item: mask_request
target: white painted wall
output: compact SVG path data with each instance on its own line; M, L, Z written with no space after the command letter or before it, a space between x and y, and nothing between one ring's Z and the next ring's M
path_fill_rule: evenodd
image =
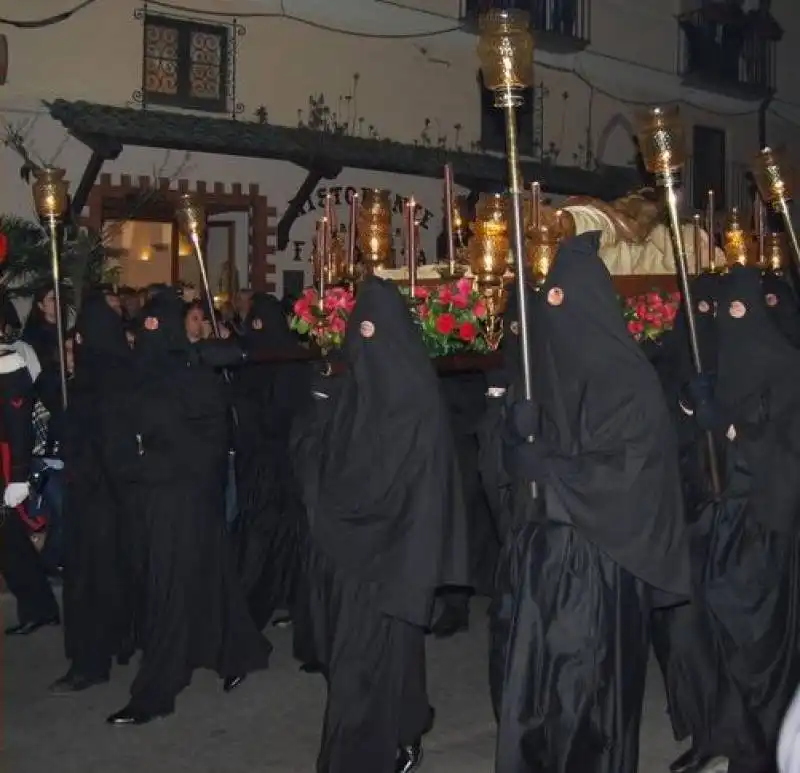
M284 0L289 16L280 17L280 0L181 0L180 4L201 11L218 11L231 17L208 17L222 22L235 15L248 31L238 42L237 99L247 107L239 120L252 120L256 107L266 105L271 123L293 125L305 114L309 95L323 93L334 108L351 93L354 73L358 73L357 112L383 136L409 142L418 139L426 118L453 143L456 124L460 125L460 142L465 148L480 137L480 120L476 76L475 36L464 32L387 40L376 36L425 34L453 28L461 0ZM546 85L544 144L554 143L561 148L559 164L579 164L587 142L602 163L624 165L633 158L628 129L638 102L682 101L686 127L698 123L726 129L730 159L746 163L757 149L757 104L687 89L677 76L678 34L675 19L681 0L593 0L591 48L579 54L558 56L539 50L536 54L536 80ZM30 148L40 160L64 166L76 184L88 158L88 151L43 113L37 100L61 97L124 106L141 84L142 30L132 13L143 4L129 0L95 3L63 24L35 30L0 29L9 39L10 65L7 85L0 87L0 118L26 130ZM120 159L103 170L115 174L151 174L226 183L258 183L280 215L304 177L303 171L288 164L201 155L184 159L181 154L127 147ZM800 19L795 12L796 0L775 0L772 11L787 30L779 61L778 93L768 122L771 139L793 142L800 122L800 80L796 76L800 51ZM403 196L414 194L421 203L438 214L442 197L438 181L346 169L332 185L385 187ZM17 176L19 161L10 150L0 150L0 211L31 215L29 191ZM64 11L64 0L0 0L0 17L37 19ZM296 222L291 240L303 242L306 257L313 232L313 213ZM293 246L275 259L279 294L282 270L296 268ZM246 222L237 227L237 257L244 285ZM438 227L434 223L422 233L422 247L431 255ZM362 37L321 29L320 25L370 36ZM601 143L609 125L618 127Z

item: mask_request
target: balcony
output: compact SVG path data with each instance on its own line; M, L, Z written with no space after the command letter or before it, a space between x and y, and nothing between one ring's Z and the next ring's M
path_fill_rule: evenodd
M502 8L528 11L531 17L531 27L534 32L537 48L553 53L573 53L584 50L590 43L591 19L591 0L465 0L464 19L473 30L477 32L477 19L480 13L488 8Z
M715 1L700 9L686 13L679 17L679 43L680 71L685 85L741 99L758 100L768 97L775 91L777 45L783 33L772 17L755 11L745 13L734 6Z

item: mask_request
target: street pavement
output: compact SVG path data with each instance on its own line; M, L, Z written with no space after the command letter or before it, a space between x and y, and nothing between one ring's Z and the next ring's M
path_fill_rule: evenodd
M322 677L301 673L291 657L291 633L285 629L268 630L275 649L270 671L250 676L238 690L226 695L218 678L209 672L197 672L190 687L181 694L175 715L138 728L116 728L105 725L105 716L124 706L136 666L115 667L110 683L73 696L50 696L46 686L66 671L60 629L53 628L26 638L5 638L2 648L4 667L2 728L3 770L13 773L244 773L313 773L325 695ZM492 773L495 730L487 688L487 639L485 621L486 604L479 601L474 605L470 632L445 641L428 640L428 677L431 700L437 711L437 724L425 742L424 773ZM666 773L668 764L681 750L671 738L659 670L651 664L642 732L640 773ZM6 625L14 622L13 599L4 594L0 605Z

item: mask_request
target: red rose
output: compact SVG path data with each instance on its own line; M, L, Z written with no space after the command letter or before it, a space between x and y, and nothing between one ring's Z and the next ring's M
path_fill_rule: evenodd
M637 320L630 320L627 325L628 330L631 335L636 336L641 335L644 330L644 324Z
M475 340L477 333L476 327L470 322L465 322L460 325L458 332L458 337L463 341L469 343Z
M474 304L473 311L477 319L484 319L487 315L487 311L486 304L481 299Z
M4 264L8 256L8 237L6 233L0 232L0 265Z
M450 335L454 329L456 324L455 317L449 313L444 313L437 318L435 324L436 330L439 334L446 335Z
M414 297L418 299L426 300L430 294L427 288L423 286L416 286L414 292Z

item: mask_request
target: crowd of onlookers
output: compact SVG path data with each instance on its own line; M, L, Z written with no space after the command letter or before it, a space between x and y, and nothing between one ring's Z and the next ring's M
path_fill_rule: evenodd
M31 309L23 325L14 305L8 299L0 311L0 329L6 341L20 341L26 344L19 349L36 363L34 376L36 396L33 420L36 434L33 471L33 493L27 505L26 524L49 575L56 580L60 577L62 561L62 465L59 458L59 423L62 410L55 301L52 289L44 288L34 296ZM221 338L240 335L243 321L251 309L253 294L252 290L240 290L230 301L220 305L217 312ZM147 288L107 288L107 298L132 329L138 314L150 296L164 285L155 285ZM212 336L212 328L206 303L192 289L183 292L186 303L185 323L187 336L193 343ZM73 349L73 334L68 324L65 339L65 362L68 379L74 370ZM67 319L74 318L74 313L66 312Z

